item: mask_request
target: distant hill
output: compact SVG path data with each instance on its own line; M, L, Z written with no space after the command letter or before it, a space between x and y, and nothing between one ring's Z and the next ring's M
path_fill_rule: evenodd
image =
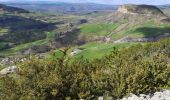
M54 23L50 23L44 22L33 18L25 17L32 13L29 12L29 11L15 7L5 6L7 5L0 4L0 50L3 50L7 49L12 48L18 45L33 42L39 40L46 39L46 31L51 30L55 28L53 24Z
M164 13L170 17L170 4L166 4L168 5L160 5L158 6Z
M3 13L29 13L29 11L19 8L7 6L2 4L0 4L0 12Z
M98 4L90 3L70 3L54 2L27 2L29 3L18 2L10 3L12 2L7 2L4 4L11 6L18 7L31 11L46 12L59 13L57 12L64 13L87 13L95 11L112 10L116 10L117 8L117 6L111 5Z
M140 14L151 15L155 16L153 15L160 16L166 16L164 14L158 7L150 5L135 5L130 4L126 5L123 5L117 10L122 13L135 14Z
M83 35L87 36L89 38L93 38L98 36L98 40L106 41L109 42L113 43L128 42L141 42L156 41L162 38L165 38L170 36L170 30L169 26L170 24L170 20L158 7L149 5L123 5L115 12L109 14L111 15L107 15L99 18L94 19L90 24L87 24L81 27L81 31Z
M159 5L159 7L169 7L170 9L170 4L165 4L167 5Z
M114 22L118 22L118 23L126 20L127 21L130 23L134 23L138 22L138 23L142 22L141 23L151 19L159 21L159 20L166 19L167 17L166 13L165 15L164 13L159 7L150 5L135 5L127 4L129 5L124 5L120 6L116 12L110 14L109 16L102 20L100 19L101 21Z

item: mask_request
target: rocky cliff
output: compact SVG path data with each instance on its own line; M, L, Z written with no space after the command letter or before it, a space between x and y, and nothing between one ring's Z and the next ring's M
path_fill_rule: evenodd
M165 16L165 15L158 7L150 5L133 5L127 4L129 5L123 5L119 7L118 12L130 14L141 14L148 15Z

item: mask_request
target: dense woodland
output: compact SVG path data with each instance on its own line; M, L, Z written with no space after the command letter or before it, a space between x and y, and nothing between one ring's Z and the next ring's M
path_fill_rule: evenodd
M111 54L101 59L97 59L93 61L89 61L82 58L77 59L73 62L67 55L67 49L63 50L64 55L61 59L57 58L52 52L53 58L49 59L38 59L31 56L30 59L25 62L16 65L19 66L19 70L16 75L11 75L1 78L2 84L0 90L1 98L6 99L30 99L34 100L41 99L56 99L60 100L85 99L94 99L102 95L106 95L112 96L115 98L120 98L129 94L130 93L140 94L141 93L152 93L161 89L166 89L170 88L170 39L165 39L158 42L145 44L137 45L131 47L118 50L119 49L114 48Z

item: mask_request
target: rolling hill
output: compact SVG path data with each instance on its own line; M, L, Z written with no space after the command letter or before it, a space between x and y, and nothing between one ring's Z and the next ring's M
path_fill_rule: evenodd
M17 1L15 2L5 2L4 4L11 6L18 7L31 11L38 12L59 13L70 13L81 14L79 13L83 14L92 12L97 11L112 11L117 9L117 6L111 5L98 4L90 3L71 3L57 2L53 1L55 2L50 1L46 2L40 1L36 1L29 3L31 2L25 2L27 3L20 1L22 2L17 2Z
M53 4L46 2L45 5L37 1L34 9L39 12L31 12L18 8L14 8L2 5L0 17L0 99L5 100L18 100L22 99L37 100L58 100L81 100L95 100L100 99L113 100L124 100L128 95L132 95L128 99L138 100L139 96L143 100L147 99L160 100L162 99L169 100L170 86L170 37L170 18L159 7L148 5L121 5L118 10L109 12L102 8L104 11L95 11L98 10L102 10L95 5L93 7L85 5L70 4L62 3ZM32 5L26 3L25 5L18 2L19 5L27 6L31 10ZM53 13L54 9L61 9L61 14ZM42 7L38 10L37 7L41 5ZM75 12L80 14L71 13Z
M1 12L2 12L0 16L0 49L1 51L16 47L17 46L19 45L28 43L44 39L46 39L47 36L45 32L46 32L49 30L53 30L55 27L53 23L50 23L44 22L40 20L35 19L26 17L26 15L32 14L28 11L23 9L12 7L7 6L3 5L0 5Z
M137 42L145 42L156 41L160 39L165 38L170 36L169 31L170 24L168 20L169 19L159 8L155 6L143 5L122 5L117 11L109 13L104 13L100 15L96 13L92 13L79 15L58 15L53 14L53 15L41 13L34 13L20 14L16 16L15 14L11 15L3 15L0 20L2 22L7 22L1 24L6 27L2 27L1 33L1 55L21 54L40 53L49 52L47 51L53 50L64 47L72 47L76 46L78 48L83 45L87 45L94 42L97 48L101 44L100 50L98 54L104 50L109 53L110 49L105 43L113 44L112 46L116 45L116 43L127 43L127 47L130 44L134 44ZM89 49L87 47L84 53L92 48L90 46ZM82 50L82 53L79 55L84 55ZM98 49L94 49L94 51Z
M0 5L0 13L29 13L29 11L19 8L8 6L1 4Z
M92 22L93 24L96 23L92 27L91 23L87 23L88 24L84 25L81 27L83 35L91 37L92 36L100 36L99 38L103 37L103 40L109 40L113 42L119 40L123 39L124 40L130 41L130 40L134 41L134 40L138 41L138 40L144 41L150 38L153 40L159 37L168 37L170 32L169 27L170 24L168 20L170 19L158 8L154 6L144 5L122 5L116 12L112 13L111 14L104 17L98 18L100 19L96 19ZM108 26L104 28L103 25L104 24L109 25L110 29L109 30ZM87 29L87 28L88 25L91 28L89 29ZM100 27L102 27L97 29L96 26ZM86 31L83 30L88 30L88 35ZM100 31L100 35L99 33L98 31ZM89 31L92 29L94 30Z

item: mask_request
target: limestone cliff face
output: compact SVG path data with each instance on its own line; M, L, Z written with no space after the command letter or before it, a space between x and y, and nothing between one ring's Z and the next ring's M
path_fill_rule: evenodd
M146 5L133 5L127 4L129 5L123 5L119 7L118 12L129 14L140 14L147 15L151 15L156 16L154 15L159 16L165 16L163 12L158 8L156 6Z
M148 20L160 21L164 23L167 22L165 23L170 23L170 18L163 13L158 7L150 5L136 5L126 4L128 5L123 5L118 8L118 10L113 13L110 14L106 17L105 17L98 19L97 19L96 23L97 21L102 22L106 22L111 23L109 22L117 23L121 23L119 24L126 22L130 24L131 25L133 25L139 23L139 24L144 22ZM128 24L127 26L129 26Z
M130 13L126 7L125 6L121 6L118 8L118 12L125 13Z

